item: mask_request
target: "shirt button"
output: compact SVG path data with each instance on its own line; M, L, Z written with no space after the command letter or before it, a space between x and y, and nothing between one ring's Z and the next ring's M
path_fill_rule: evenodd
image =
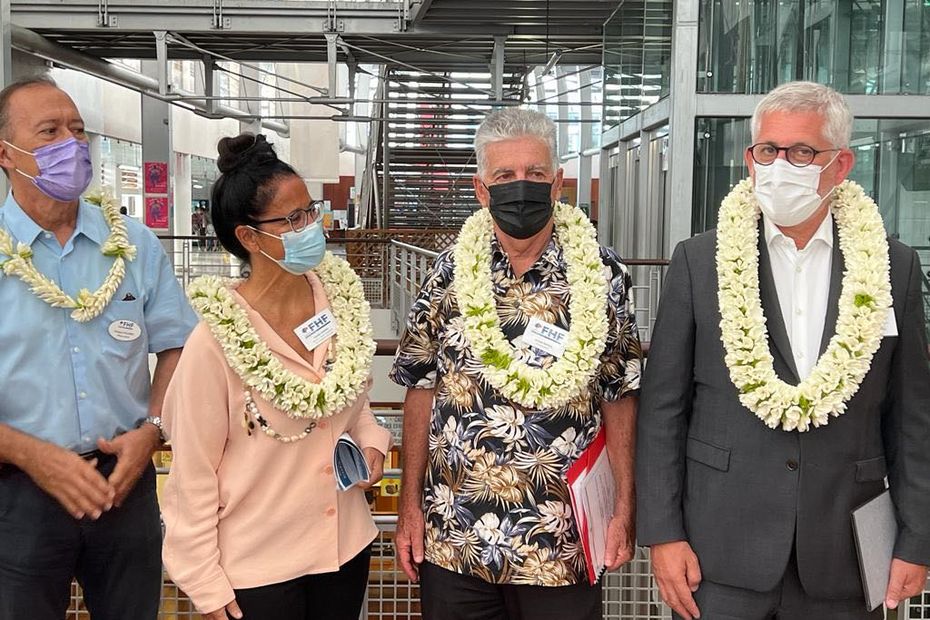
M804 357L805 357L803 352L799 352L797 355L798 359L804 359Z
M84 399L87 397L87 393L82 391L82 392L79 393L79 397L82 399Z
M798 307L795 311L796 315L800 316L801 314L802 316L802 310L799 308Z
M332 466L328 466L324 468L324 474L329 475L333 474L334 472L334 470Z
M79 347L73 347L73 349L72 349L74 353L79 353L80 351Z
M334 516L336 513L336 509L333 507L331 507L326 510L326 515L332 517L330 516Z
M326 429L328 426L328 422L324 420L324 421L319 422L318 427L322 429Z
M49 239L51 239L52 235L51 233L47 232L45 233L44 234L44 238Z
M802 272L802 268L799 266L797 266L796 269L796 273L800 273Z
M796 471L798 468L798 463L794 459L790 459L786 462L786 466L789 471Z

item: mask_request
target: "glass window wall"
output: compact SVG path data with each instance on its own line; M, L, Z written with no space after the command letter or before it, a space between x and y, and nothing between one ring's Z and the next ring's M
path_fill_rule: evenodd
M671 0L645 0L637 3L621 3L620 7L605 24L604 35L604 104L603 121L605 128L614 126L669 94L669 77L671 73L671 50L672 4Z
M110 189L118 199L121 206L126 207L128 215L141 218L142 214L142 188L141 184L142 146L137 143L101 136L99 140L100 156L100 184Z
M930 94L930 3L926 0L857 0L853 3L822 0L700 0L699 37L699 92L761 94L784 82L799 79L811 80L830 85L842 92L850 94Z

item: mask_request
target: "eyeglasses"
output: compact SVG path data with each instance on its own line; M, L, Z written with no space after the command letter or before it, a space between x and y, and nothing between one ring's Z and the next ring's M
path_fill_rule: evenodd
M796 167L805 167L811 164L816 156L821 153L828 152L833 152L841 150L837 148L832 149L818 150L804 144L798 144L788 147L779 147L769 143L757 143L747 148L747 150L755 162L760 165L770 165L777 159L780 152L785 152L787 162Z
M264 224L282 222L287 222L293 232L298 233L305 229L309 225L317 221L323 202L321 201L314 201L308 207L296 209L291 212L285 217L273 218L261 220L252 220L257 224Z

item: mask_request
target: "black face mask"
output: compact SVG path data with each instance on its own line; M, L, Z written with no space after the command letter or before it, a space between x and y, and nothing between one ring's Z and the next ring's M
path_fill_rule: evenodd
M522 180L490 186L485 186L490 195L490 212L494 220L505 234L516 239L527 239L540 232L551 218L553 211L553 202L551 196L552 184Z

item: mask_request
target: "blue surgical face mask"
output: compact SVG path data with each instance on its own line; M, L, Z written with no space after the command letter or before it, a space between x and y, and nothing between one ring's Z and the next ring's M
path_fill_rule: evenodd
M260 250L263 255L277 263L282 269L294 275L303 275L318 266L324 257L326 249L326 240L322 227L319 222L314 222L299 232L289 231L280 236L252 227L254 231L282 240L285 253L283 260L276 259Z

